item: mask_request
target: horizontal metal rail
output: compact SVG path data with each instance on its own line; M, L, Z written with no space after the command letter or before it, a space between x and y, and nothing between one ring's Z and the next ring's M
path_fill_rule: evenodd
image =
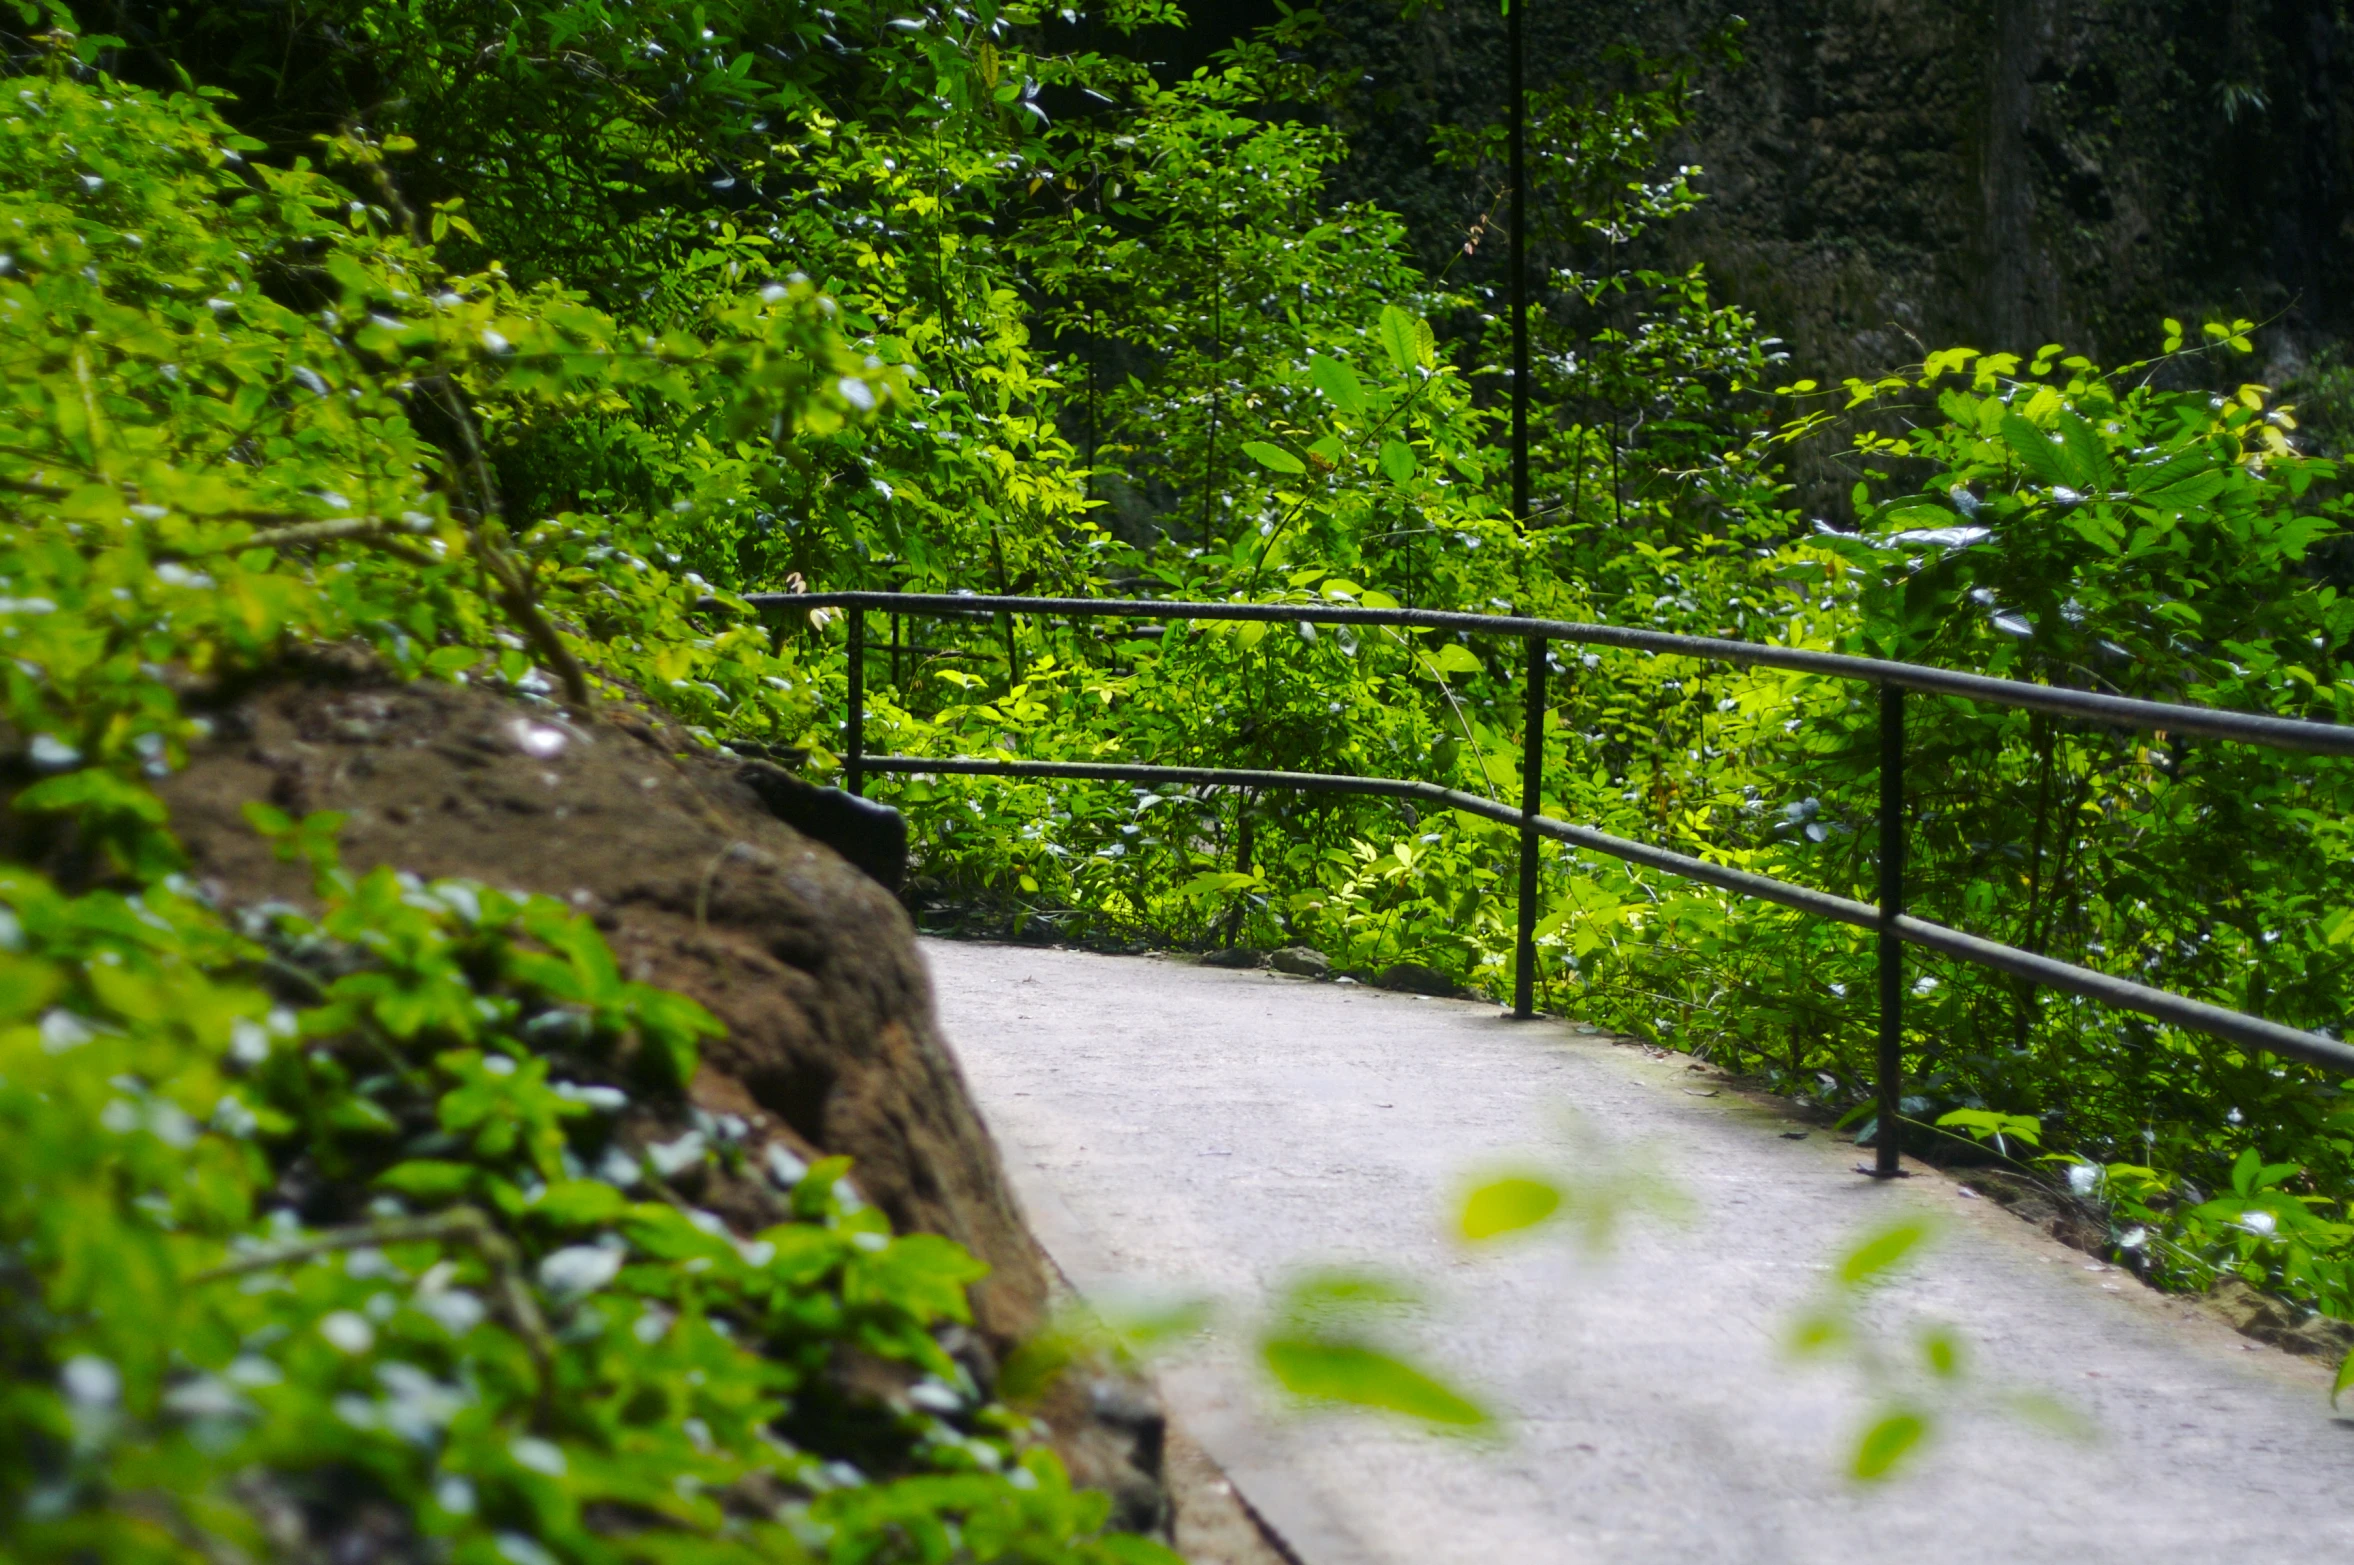
M2192 734L2306 753L2354 755L2354 726L2154 702L1961 673L1908 663L1613 626L1479 614L1332 604L1264 604L858 592L746 595L763 614L834 608L848 611L848 705L844 767L853 794L871 773L968 775L1295 790L1417 799L1517 828L1521 837L1514 1014L1533 1016L1537 842L1543 838L1876 932L1878 953L1875 1175L1897 1175L1902 1073L1902 947L1911 944L2176 1026L2354 1076L2354 1045L2064 962L1909 916L1904 911L1905 692L1952 696L2141 731ZM864 755L865 614L868 610L957 618L999 615L1332 624L1459 632L1521 639L1528 647L1521 809L1425 781L1233 768ZM1555 640L1859 680L1879 691L1880 802L1877 905L1866 904L1544 816L1539 810L1545 646Z
M2354 1045L2032 953L1911 916L1898 916L1894 932L1906 942L2175 1025L2354 1075ZM1413 799L1515 827L1523 825L1521 811L1490 799L1419 780L1231 768L883 756L862 758L866 772L1099 781L1287 790ZM1880 928L1880 911L1871 905L1540 815L1532 822L1538 834L1582 849L1865 929Z
M1367 608L1347 605L1222 603L842 591L804 594L766 593L744 595L761 611L825 608L857 608L937 616L1023 614L1121 618L1352 625L1441 630L1602 646L1817 674L2067 716L2138 730L2199 735L2309 753L2354 755L2354 726L2145 700L1972 674L1889 660L1599 624L1447 611Z

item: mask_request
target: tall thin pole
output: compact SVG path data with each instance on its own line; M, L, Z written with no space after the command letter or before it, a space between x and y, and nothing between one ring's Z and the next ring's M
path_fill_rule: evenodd
M1899 685L1883 684L1879 694L1880 764L1878 991L1877 1108L1875 1176L1886 1178L1900 1175L1902 1082L1903 978L1902 942L1894 924L1904 911L1905 803L1903 766L1905 745L1904 690Z
M1523 0L1508 0L1508 138L1510 311L1512 320L1511 445L1512 510L1516 524L1525 530L1531 510L1528 449L1529 358L1527 308L1527 254Z
M1513 1017L1524 1020L1534 1018L1537 963L1535 937L1538 909L1539 840L1534 824L1541 810L1548 641L1540 635L1527 637L1525 685L1523 775L1517 892L1517 919Z
M865 783L863 756L865 628L863 608L853 607L848 610L847 659L848 680L845 746L845 769L848 792L863 798Z
M1531 509L1527 426L1529 393L1524 57L1523 0L1508 0L1508 80L1509 280L1512 324L1511 441L1512 513L1517 527L1526 530ZM1519 849L1513 1015L1525 1020L1535 1016L1536 955L1534 934L1538 909L1538 837L1532 824L1541 807L1547 642L1540 636L1530 636L1526 647L1522 819Z
M1529 360L1528 352L1524 52L1523 0L1507 0L1508 94L1509 282L1512 325L1511 448L1512 513L1517 527L1526 531L1531 509L1528 442ZM1534 934L1538 909L1538 839L1533 823L1541 807L1547 642L1540 636L1530 636L1526 647L1522 819L1519 849L1513 1016L1523 1020L1535 1016L1536 955Z

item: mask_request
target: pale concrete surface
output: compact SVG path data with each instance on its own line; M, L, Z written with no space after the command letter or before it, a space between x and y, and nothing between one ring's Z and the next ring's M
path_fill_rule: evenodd
M2063 1247L1934 1172L1887 1186L1854 1175L1857 1150L1786 1121L1663 1058L1550 1023L1510 1024L1493 1008L1153 960L927 941L944 1023L1043 1239L1080 1288L1210 1292L1231 1308L1217 1339L1161 1377L1173 1407L1309 1565L1657 1561L1767 1565L2222 1561L2237 1565L2346 1559L2354 1540L2354 1425L2330 1414L2326 1369L2248 1345L2218 1322ZM1941 1242L1868 1310L1890 1334L1946 1321L1970 1341L1980 1392L2019 1386L2055 1395L2090 1419L2096 1438L2072 1442L1987 1410L1955 1416L1909 1477L1872 1489L1845 1479L1844 1458L1866 1406L1852 1375L1792 1365L1780 1343L1846 1239L1900 1210L1943 1218ZM1397 1338L1485 1394L1506 1416L1506 1437L1487 1447L1424 1438L1363 1417L1279 1417L1241 1363L1248 1313L1301 1265L1371 1265L1417 1281L1429 1298ZM1446 1236L1441 1219L1467 1172L1530 1155L1573 1172L1582 1154L1559 1131L1564 1109L1671 1168L1695 1209L1681 1227L1642 1221L1601 1264L1557 1240L1471 1256Z

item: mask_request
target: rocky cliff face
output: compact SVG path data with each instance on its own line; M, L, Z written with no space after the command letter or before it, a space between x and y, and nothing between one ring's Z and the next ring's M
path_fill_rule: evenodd
M2285 379L2316 346L2354 331L2354 248L2346 243L2354 216L2354 62L2344 6L2330 0L1764 0L1744 8L1743 64L1704 72L1695 122L1675 157L1704 166L1705 208L1655 236L1659 261L1706 261L1725 295L1789 341L1801 373L1871 372L1956 341L1991 350L2060 341L2109 361L2154 351L2159 316L2225 312L2278 323L2267 337L2268 375ZM1471 177L1434 169L1428 156L1430 126L1500 115L1503 29L1493 7L1465 6L1404 18L1378 0L1348 0L1336 10L1332 58L1358 77L1346 108L1356 147L1341 193L1404 208L1433 259L1451 250L1492 193ZM1530 80L1606 68L1603 50L1623 38L1658 52L1691 47L1735 9L1721 0L1529 0Z

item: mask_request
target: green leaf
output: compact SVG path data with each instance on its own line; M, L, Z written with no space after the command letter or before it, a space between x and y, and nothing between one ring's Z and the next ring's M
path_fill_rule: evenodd
M601 1180L572 1178L549 1185L541 1196L528 1207L529 1215L538 1220L565 1227L586 1227L613 1222L627 1209L629 1202L621 1191Z
M2203 506L2224 492L2229 482L2225 473L2216 469L2211 469L2145 493L2139 497L2150 504L2171 509L2190 510Z
M1345 1269L1315 1271L1292 1282L1286 1289L1278 1306L1278 1315L1291 1322L1329 1314L1335 1310L1354 1311L1415 1303L1418 1295L1384 1276Z
M461 646L451 646L437 649L425 658L422 668L426 675L446 679L477 664L483 655L478 649Z
M441 1160L416 1159L397 1164L378 1175L373 1183L382 1189L421 1200L435 1201L452 1199L467 1192L477 1171L475 1165Z
M2050 484L2067 485L2072 482L2072 471L2062 447L2040 428L2015 412L2004 415L2000 428L2003 440L2032 474Z
M52 964L26 959L0 951L0 1021L13 1021L33 1013L46 1005L62 985L62 977Z
M1262 465L1276 472L1288 475L1305 474L1306 468L1301 460L1282 448L1262 441L1245 441L1242 450Z
M845 1303L880 1303L908 1311L926 1322L940 1318L963 1322L971 1320L965 1288L987 1274L990 1268L952 1240L932 1235L914 1234L891 1241L884 1249L871 1255L860 1251L846 1270L843 1289Z
M1987 1110L1957 1109L1938 1118L1934 1123L1940 1128L1962 1128L1979 1141L2009 1137L2017 1139L2030 1146L2040 1146L2041 1121L2032 1116L2012 1115Z
M10 804L18 811L59 812L87 808L98 814L126 815L152 825L160 825L168 818L165 806L152 793L101 768L90 767L43 780L17 794Z
M1422 363L1422 347L1420 323L1414 315L1395 305L1384 305L1379 320L1379 336L1385 352L1400 375L1405 375Z
M1837 1270L1838 1280L1843 1287L1854 1288L1866 1285L1880 1278L1910 1255L1928 1237L1929 1225L1922 1219L1907 1219L1878 1229L1868 1235L1841 1258Z
M1950 509L1931 502L1918 501L1886 508L1875 518L1881 528L1895 530L1935 529L1955 525L1961 519Z
M1888 1475L1926 1436L1929 1426L1924 1416L1913 1411L1899 1411L1883 1417L1866 1430L1858 1444L1853 1467L1854 1476L1863 1480L1878 1480Z
M1275 1336L1261 1343L1261 1357L1272 1377L1286 1390L1304 1399L1394 1413L1438 1427L1460 1430L1484 1428L1492 1421L1487 1411L1467 1396L1403 1360L1358 1342L1311 1337Z
M1459 1231L1467 1240L1486 1240L1537 1226L1553 1216L1563 1204L1561 1189L1546 1180L1524 1176L1508 1176L1477 1187L1467 1196L1458 1220Z
M2342 1361L2336 1373L2331 1394L2331 1402L2333 1407L2345 1390L2354 1385L2354 1351L2350 1351Z
M1394 484L1403 485L1410 481L1418 472L1418 464L1412 449L1404 442L1392 439L1384 441L1379 451L1379 466L1384 475Z
M286 836L294 831L295 823L285 811L264 801L247 799L240 807L241 814L256 833L270 841Z
M1364 389L1353 369L1344 362L1320 355L1313 355L1310 362L1311 378L1318 391L1339 410L1352 415L1362 413L1365 405Z
M1481 674L1485 672L1485 665L1468 647L1456 642L1441 643L1431 660L1441 673Z
M2096 496L2106 493L2113 483L2114 473L2112 461L2093 428L2075 413L2063 410L2055 416L2054 423L2062 438L2061 449L2073 487Z

